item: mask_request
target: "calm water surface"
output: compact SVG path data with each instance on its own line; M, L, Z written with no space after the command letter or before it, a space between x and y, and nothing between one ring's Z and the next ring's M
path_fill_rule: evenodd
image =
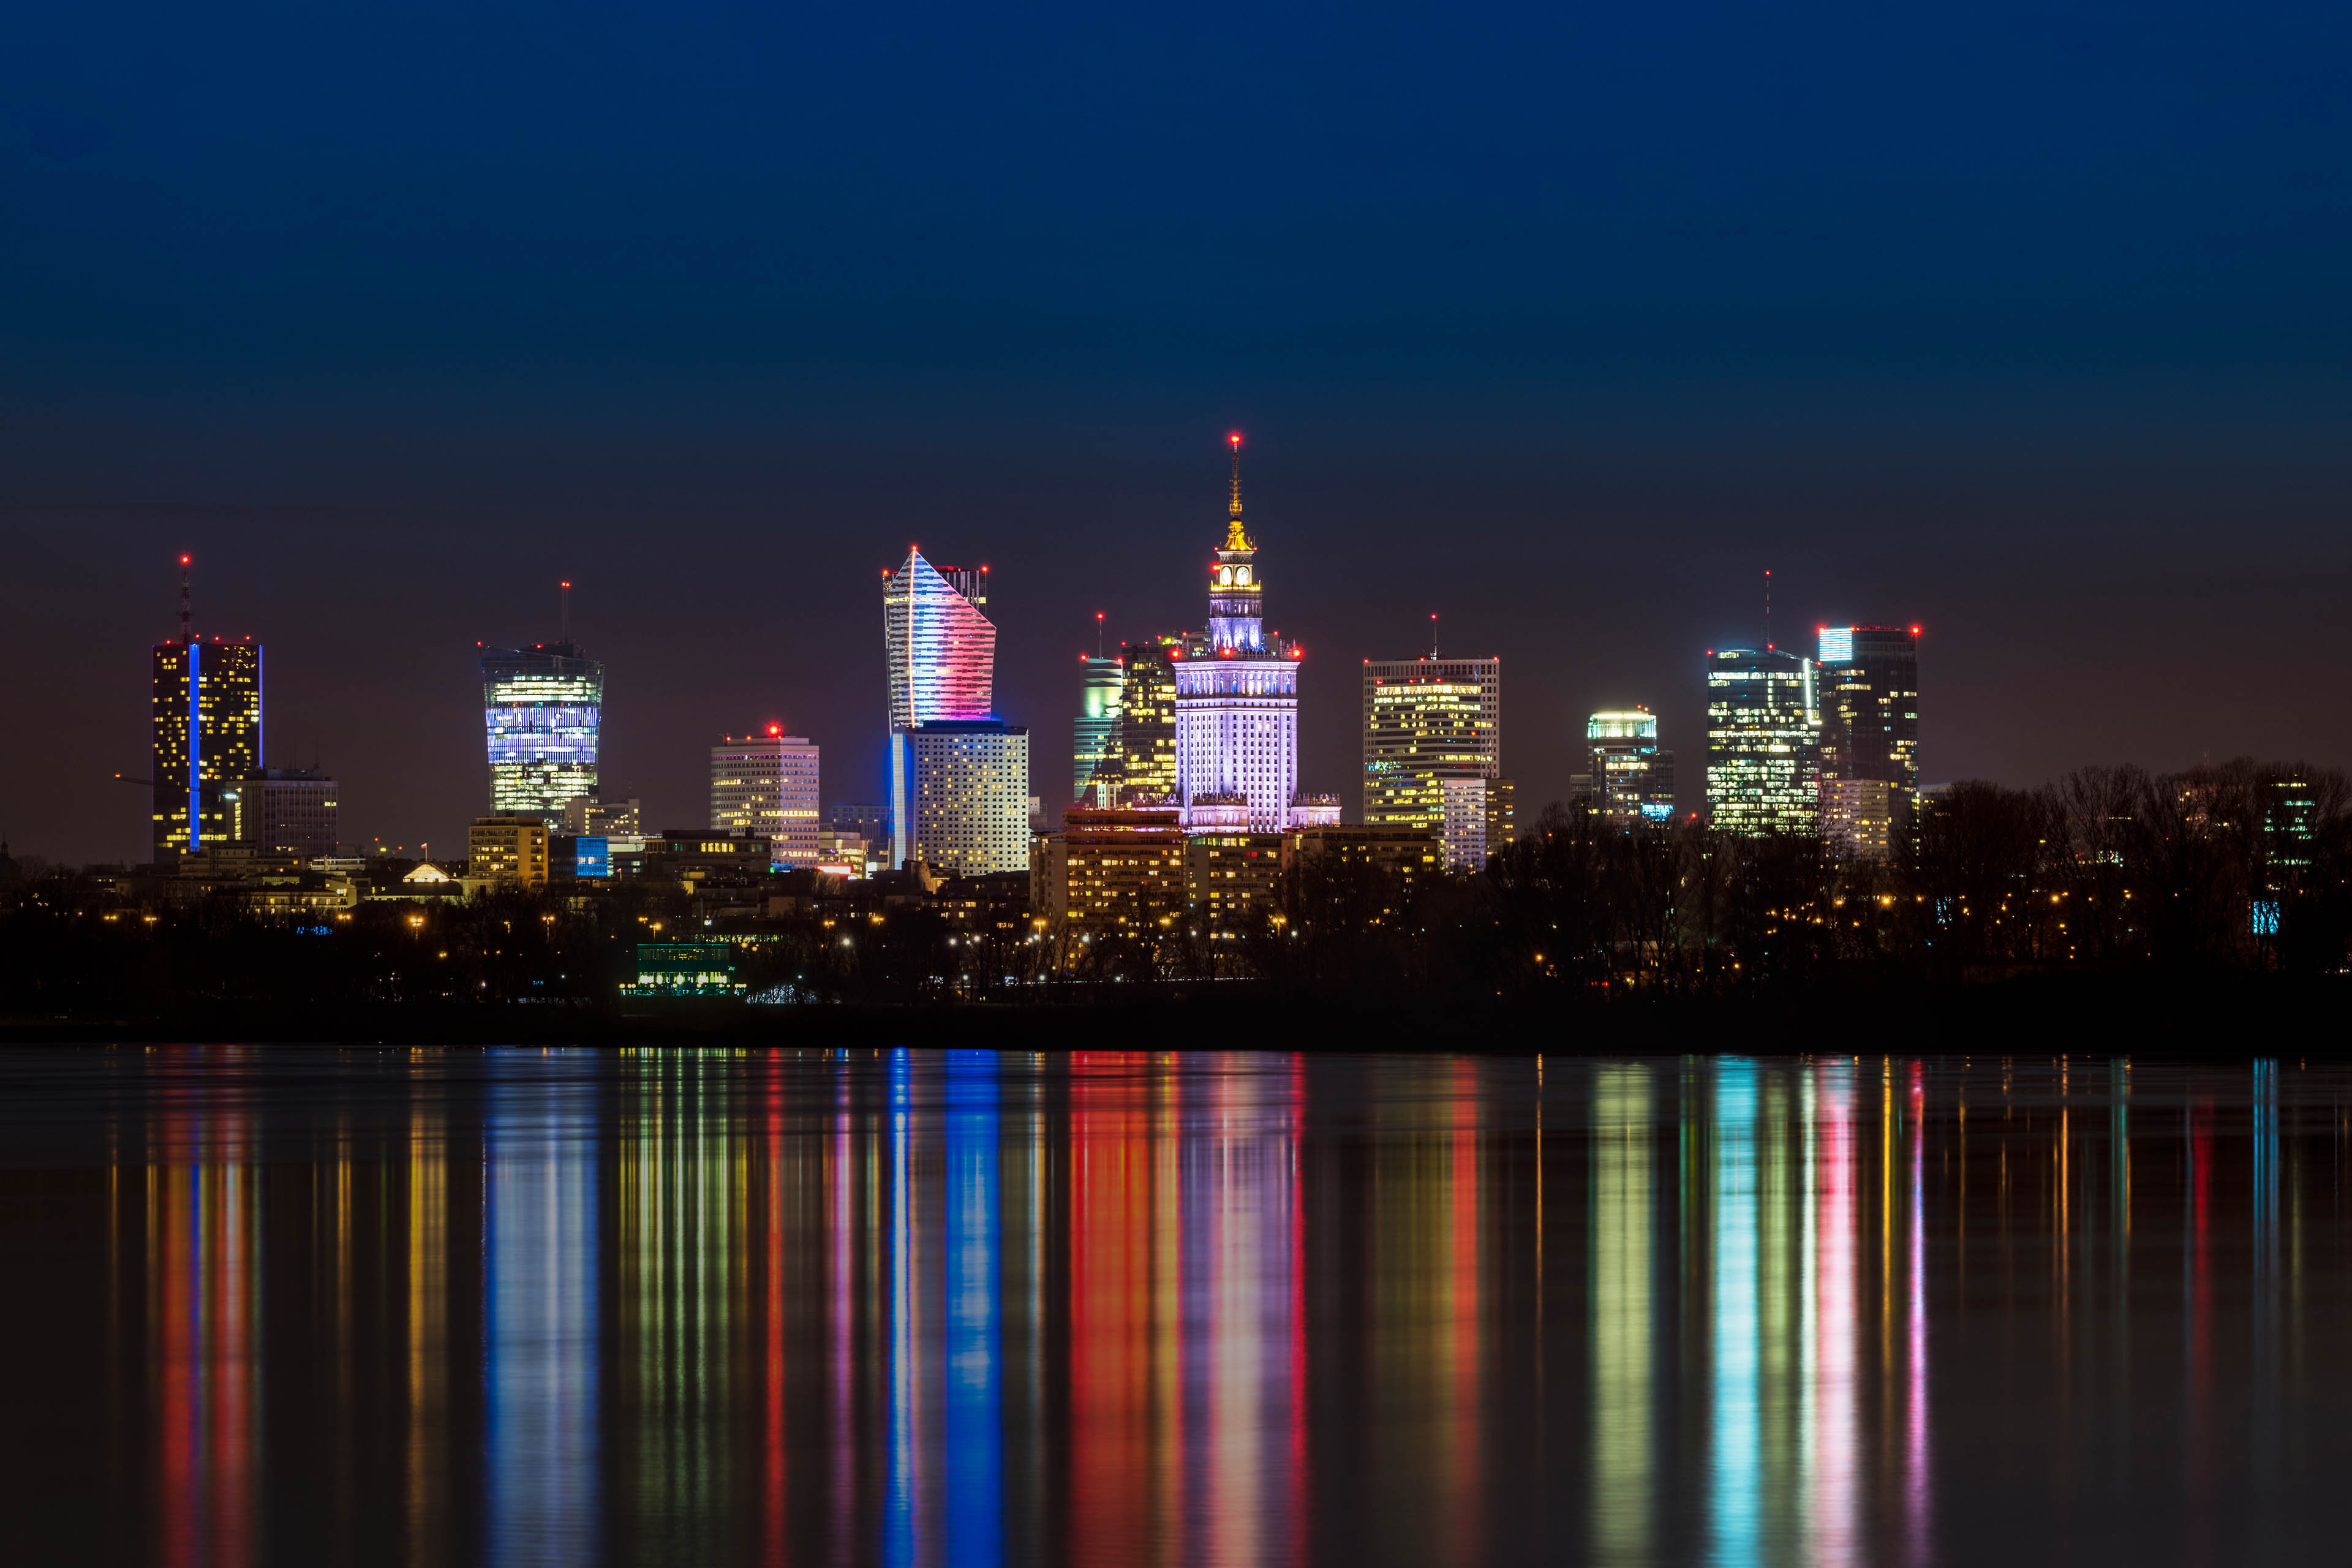
M5 1330L0 1515L10 1561L205 1564L360 1563L1379 1563L2340 1560L2352 1436L2347 1070L2286 1060L2202 1068L2093 1058L1524 1059L1121 1054L365 1051L123 1048L0 1054L0 1327Z

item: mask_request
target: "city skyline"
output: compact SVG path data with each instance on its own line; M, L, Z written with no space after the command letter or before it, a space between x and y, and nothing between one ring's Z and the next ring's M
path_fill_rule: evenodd
M424 832L415 832L407 839L402 839L396 826L393 832L373 832L368 818L357 818L346 810L346 843L354 847L378 838L383 842L422 842L436 835L446 842L452 842L452 826L445 820L436 823L424 823ZM1029 792L1039 795L1047 812L1054 808L1054 801L1058 792L1051 780L1058 763L1058 748L1046 748L1045 753L1033 759L1033 767L1039 762L1045 765L1039 773L1033 773L1033 783ZM1549 799L1569 799L1573 794L1573 781L1561 781L1561 784L1545 788L1539 784L1532 791L1522 785L1522 815L1530 814ZM1679 784L1679 811L1689 815L1694 809L1704 810L1697 793L1703 785L1703 769L1695 769L1689 773L1685 773ZM829 783L825 799L832 803L835 796L844 799L853 799L866 794L866 786L857 782L856 763L853 761L846 772L850 776L837 787ZM640 710L640 718L646 712L665 712L673 703L673 693L660 693L646 691L645 695L646 701ZM950 569L960 578L972 585L979 585L979 602L985 605L985 569ZM683 801L672 809L656 797L656 802L652 808L652 816L662 816L667 811L670 816L683 816L688 820L694 817L694 813ZM1536 729L1536 745L1543 749L1543 721L1538 721L1535 724L1515 725L1515 741L1526 742L1528 729ZM535 648L515 648L514 654L537 654L546 656L552 647L564 647L571 655L579 656L575 644L542 644ZM1907 754L1910 759L1910 778L1914 781L1920 777L1916 767L1916 749L1914 742L1906 740L1906 748L1913 748ZM1699 753L1703 747L1703 728L1689 739L1689 751ZM19 836L19 842L33 844L40 841L40 834L26 835L23 830L11 830ZM1673 729L1665 729L1665 736L1661 742L1668 750L1675 750ZM297 732L306 728L310 733L310 748L318 748L318 742L315 739L315 726L297 726ZM1063 695L1063 712L1059 715L1045 715L1048 722L1055 717L1068 717L1068 700ZM1849 626L1870 631L1870 624L1865 621L1852 621L1849 617ZM1919 641L1919 627L1910 627L1910 637L1914 647ZM1357 801L1348 798L1348 814L1357 816ZM636 762L654 762L654 766L665 765L668 759L646 759L640 757ZM919 552L910 552L911 562L922 562L925 569L929 569L929 562L923 562ZM1938 721L1943 713L1943 689L1938 688ZM813 691L804 691L802 695L802 705L806 705ZM1024 638L1029 627L1018 627L1015 633ZM988 633L991 643L996 628L988 625ZM569 615L561 633L569 631ZM339 769L339 773L348 776L352 769ZM352 793L347 782L341 793ZM1673 720L1661 720L1661 724L1673 724ZM1828 635L1828 623L1822 623L1825 627L1824 635ZM569 594L569 580L563 585ZM1912 671L1917 667L1912 662ZM960 597L959 594L950 597ZM887 793L886 789L877 793ZM992 650L989 657L992 659ZM1917 679L1912 674L1912 679ZM815 691L824 691L823 688ZM1560 729L1569 729L1568 725ZM590 745L595 745L594 740Z

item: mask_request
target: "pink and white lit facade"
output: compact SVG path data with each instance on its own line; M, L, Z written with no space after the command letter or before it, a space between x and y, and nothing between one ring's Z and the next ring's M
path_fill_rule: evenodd
M1206 632L1191 635L1170 652L1174 670L1177 795L1188 829L1197 832L1278 832L1293 826L1298 779L1297 678L1303 649L1264 628L1262 588L1254 544L1243 526L1236 437L1228 535L1209 563L1211 615Z

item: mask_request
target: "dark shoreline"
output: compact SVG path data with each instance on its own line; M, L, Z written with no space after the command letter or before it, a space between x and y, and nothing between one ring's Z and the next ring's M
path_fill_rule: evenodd
M2142 972L2034 976L1965 986L1905 982L1789 990L1759 996L1557 996L1480 1005L1412 998L1339 1000L1270 994L1254 984L1118 988L1118 996L925 1005L768 1005L688 1004L635 1016L583 1007L402 1004L362 1010L246 1007L185 1010L143 1018L0 1018L0 1050L15 1045L253 1044L325 1047L507 1046L809 1047L961 1047L1049 1050L1283 1049L1661 1056L1716 1053L1875 1055L2096 1053L2236 1058L2335 1056L2344 1051L2344 1031L2328 1026L2352 1001L2352 979L2235 975L2157 976Z

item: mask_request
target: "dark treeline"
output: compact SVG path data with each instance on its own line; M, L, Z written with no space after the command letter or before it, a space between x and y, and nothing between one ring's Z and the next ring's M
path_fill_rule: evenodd
M1734 1003L1873 986L1941 987L2059 973L2183 976L2328 975L2344 970L2352 926L2352 788L2334 771L2239 762L2160 776L2133 768L2085 769L2037 790L1961 783L1922 809L1916 837L1889 862L1842 860L1815 837L1731 837L1695 823L1629 833L1554 805L1478 876L1404 878L1370 864L1301 858L1287 875L1280 914L1220 936L1172 913L1150 939L1108 937L1057 948L1020 910L890 897L871 883L824 891L804 872L778 882L806 894L789 913L758 920L712 920L693 898L658 887L613 883L588 899L561 889L437 904L368 902L331 924L257 921L222 902L139 911L106 879L54 869L0 891L0 1018L133 1020L301 1011L547 1007L554 1016L613 1018L639 942L737 935L743 982L772 1001L861 1006L1136 1002L1159 991L1294 1003L1521 1009L1561 1001L1687 997Z

